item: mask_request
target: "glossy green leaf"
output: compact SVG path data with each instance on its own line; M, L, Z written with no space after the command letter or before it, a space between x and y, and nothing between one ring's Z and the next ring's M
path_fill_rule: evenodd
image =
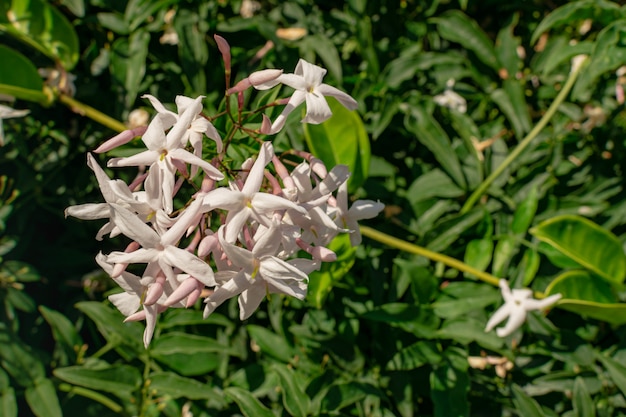
M356 255L356 249L351 246L350 239L348 234L340 234L331 241L328 248L335 252L337 256L337 260L329 263L323 263L320 270L312 272L309 276L309 284L307 292L307 298L311 304L318 308L322 308L327 297L335 284L341 280L354 264Z
M574 412L577 417L595 417L596 413L594 403L587 387L582 377L577 377L574 382L573 397L572 399Z
M77 35L73 25L53 6L43 0L14 0L0 4L0 30L8 33L54 60L59 62L67 71L71 70L78 61L79 53L79 44Z
M106 367L102 367L95 369L87 368L83 366L73 366L55 369L53 373L56 377L69 383L100 391L122 394L128 394L133 392L141 387L142 378L137 368L129 365L114 365Z
M529 231L536 237L549 244L579 264L612 283L618 284L623 282L626 275L626 259L620 242L616 236L589 220L579 216L563 215L546 220Z
M436 343L429 341L420 341L399 350L387 363L384 369L391 371L397 371L412 370L427 364L435 365L442 361L442 356Z
M236 402L240 409L240 410L245 417L275 417L274 414L249 392L240 388L234 387L229 387L224 390L224 394Z
M468 367L467 356L465 352L459 348L451 347L444 352L445 358L445 362L434 369L430 374L430 378L431 398L434 404L434 417L464 417L469 416L469 403L467 400L467 394L469 390L470 384L469 376L467 371Z
M370 143L363 123L357 112L348 110L332 97L328 97L328 103L333 114L330 119L318 125L310 124L304 124L304 132L307 145L311 152L323 161L329 169L336 165L343 164L349 167L351 175L348 181L349 189L352 193L364 182L368 175L370 155Z
M287 363L291 362L296 355L294 349L288 344L287 340L268 329L257 325L248 325L246 327L251 338L259 347L261 352L282 361L282 362Z
M521 277L522 287L529 287L531 283L535 277L540 265L540 257L538 251L532 248L527 248L524 253L520 266L519 273Z
M309 399L305 393L298 380L298 376L292 369L282 365L276 365L271 368L279 375L280 387L283 393L282 398L284 406L289 415L296 417L300 416L304 417L308 415Z
M485 33L475 21L459 10L452 10L443 14L434 20L436 21L438 33L447 40L461 44L465 48L474 52L481 61L495 71L499 70L499 63L495 51L493 43Z
M24 55L3 45L0 45L0 62L4 63L0 67L0 93L12 96L18 98L43 104L48 104L50 100L47 95L43 92L43 83L40 75L38 74L37 69Z
M460 188L465 189L466 183L459 159L455 153L451 151L452 144L449 137L432 115L422 106L412 106L406 115L404 121L404 125L411 133L415 134L418 140L431 151L441 166Z
M35 382L35 384L26 388L25 393L26 400L33 413L38 417L60 417L63 415L54 385L51 380L45 378Z
M204 384L194 379L186 378L171 372L155 372L149 375L149 388L156 391L158 395L166 395L175 398L184 398L192 400L209 399L214 398L218 395L211 385Z
M534 399L528 395L517 385L513 383L512 388L513 395L515 407L518 412L520 416L529 417L544 417L545 415L538 402Z

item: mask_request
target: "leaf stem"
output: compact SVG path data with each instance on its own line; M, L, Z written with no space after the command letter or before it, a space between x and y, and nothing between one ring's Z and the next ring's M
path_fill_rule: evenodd
M94 108L76 100L69 96L62 93L59 97L59 101L68 107L73 111L81 115L89 118L117 132L122 132L128 128L122 123L116 120Z
M394 248L410 253L422 256L434 261L442 263L450 267L475 276L479 279L494 286L498 286L499 282L499 278L485 272L476 269L454 258L435 252L429 250L420 246L413 244L378 231L366 226L360 226L360 230L362 235Z
M584 66L584 63L573 68L565 84L557 96L548 109L539 121L534 127L518 145L507 157L481 184L470 196L463 206L460 212L462 214L466 213L473 207L476 202L487 190L494 180L498 178L523 151L549 122L569 93L573 86L581 70Z
M123 411L123 407L118 404L114 401L108 397L100 393L81 387L75 386L65 383L61 383L58 390L66 392L70 394L80 395L98 402L112 410L114 412L118 414Z

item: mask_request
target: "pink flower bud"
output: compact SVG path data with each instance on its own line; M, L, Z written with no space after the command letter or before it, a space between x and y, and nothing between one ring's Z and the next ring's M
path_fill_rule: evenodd
M308 253L316 259L320 260L324 262L332 262L336 261L337 257L335 253L331 250L325 247L321 246L312 246L301 239L296 239L296 244L302 249Z
M230 73L231 67L231 60L230 47L227 41L222 37L216 34L214 38L217 44L219 50L222 56L225 66L226 71Z
M122 132L110 139L106 141L92 152L98 153L102 153L107 152L117 147L127 143L131 141L134 137L142 136L146 132L147 128L146 126L142 126L132 129L126 130Z
M127 263L117 263L119 264L115 264L111 273L111 277L114 278L118 278L126 269L128 265ZM139 249L140 245L136 241L132 241L126 248L124 252L127 253L133 252Z
M179 302L191 294L198 289L198 284L201 285L200 292L203 284L194 278L193 277L189 277L180 284L177 289L173 291L171 295L166 299L163 305L169 307Z
M261 118L263 118L260 130L260 133L263 134L267 135L271 133L271 125L272 123L268 116L267 117L264 113Z

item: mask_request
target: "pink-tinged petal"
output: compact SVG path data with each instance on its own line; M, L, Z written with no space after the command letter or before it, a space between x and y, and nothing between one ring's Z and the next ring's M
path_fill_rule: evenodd
M147 98L157 112L161 114L161 122L164 123L164 130L172 126L176 121L178 117L177 114L169 110L155 97L149 94L145 94L140 97L146 99Z
M241 232L244 226L251 215L252 211L249 207L245 206L239 211L230 211L227 216L226 221L226 227L225 238L227 242L234 243Z
M201 205L200 201L195 200L177 217L175 222L166 233L161 236L161 243L165 246L175 245L182 237L191 226L195 226L194 222L197 221L197 215L200 211Z
M258 308L260 304L265 297L267 290L263 283L259 283L251 286L247 290L242 292L238 299L238 303L240 308L240 320L245 320L249 318Z
M170 150L180 147L181 139L191 125L192 122L202 110L202 106L201 102L204 96L200 96L194 100L194 103L190 104L179 117L176 123L166 135L167 149Z
M268 229L263 230L263 232L259 233L260 235L253 248L252 252L255 258L260 258L264 256L274 256L278 251L281 241L281 231L280 226L276 224L272 224L272 226Z
M332 116L332 113L329 106L324 97L321 94L313 92L315 93L306 93L306 112L305 117L300 121L303 123L318 124L324 122Z
M208 211L216 209L235 210L242 208L245 204L246 196L241 192L232 190L225 188L218 188L211 191L204 196L202 200L203 207L203 211Z
M146 313L146 326L143 337L144 345L147 350L153 336L156 323L156 319L158 312L158 305L154 304L156 305L148 306L144 305L144 310Z
M175 101L178 111L179 115L183 113L190 107L195 105L196 99L193 99L189 97L182 95L177 95L175 99Z
M522 325L526 319L526 311L522 308L517 308L512 311L506 324L504 327L496 329L496 334L500 337L506 337L510 335Z
M338 100L341 104L349 110L356 110L358 106L358 102L348 94L332 86L325 84L321 84L315 89L316 93L320 93L324 96L331 96Z
M275 85L281 80L277 79L282 75L283 71L282 69L267 69L258 71L252 73L248 78L251 85L260 90L263 90L272 87L266 87L273 84Z
M125 144L131 141L136 135L134 131L129 129L124 131L109 139L96 148L93 152L98 154L106 152Z
M272 125L270 134L274 134L281 130L285 123L289 114L297 107L301 104L306 100L307 93L303 91L298 90L293 93L286 106L281 113L275 120Z
M89 152L87 155L87 165L91 168L95 175L99 185L99 187L104 198L108 202L116 202L117 198L115 194L111 189L110 184L111 180L108 175L104 172L95 159Z
M315 199L322 195L326 195L332 193L339 188L342 184L346 183L351 174L349 168L345 165L336 165L324 178L320 184L316 188L311 195L311 199Z
M233 265L239 268L242 268L251 274L255 267L255 259L252 252L240 247L233 245L225 240L223 225L219 230L220 243L224 252Z
M261 185L264 177L264 171L266 166L274 155L271 142L264 142L260 149L259 154L250 171L246 179L244 186L241 191L246 195L250 196L259 191Z
M370 200L357 200L353 204L348 212L348 215L351 219L356 220L368 219L376 217L380 212L384 210L385 205L383 203L377 202Z
M207 176L215 180L222 180L224 177L222 173L216 168L208 162L187 151L183 149L176 149L168 152L168 157L178 159L199 167L203 169Z
M211 287L215 286L216 284L213 271L209 265L194 255L183 249L173 246L168 246L163 250L163 255L167 263L178 268L192 276L206 286Z
M313 260L301 258L296 258L287 261L287 263L293 266L304 273L304 274L309 275L311 272L319 270L321 266L321 262L317 260Z
M125 316L129 316L135 313L139 309L140 305L140 299L139 295L135 294L129 294L125 292L111 295L108 298L111 303Z
M218 307L227 300L240 294L251 286L243 271L241 271L228 281L215 290L210 296L205 299L206 304L203 315L205 319Z
M110 253L107 257L107 261L113 263L124 263L128 264L133 263L147 263L154 262L158 259L159 255L159 251L155 249L140 248L138 250L128 253L117 251Z
M138 242L143 248L154 248L159 244L160 238L158 234L141 220L136 214L117 204L111 204L112 211L111 214L111 219L122 232L126 236Z
M323 78L326 74L327 70L319 66L310 63L302 59L300 59L298 63L294 72L299 75L303 76L309 88L310 87L317 86L321 84Z
M108 204L104 203L87 203L89 204L84 204L67 207L64 211L66 219L68 215L74 217L84 220L93 220L97 219L110 218L110 208Z
M261 126L259 130L260 133L263 134L267 135L271 133L271 127L272 123L268 116L264 114L262 114L262 122Z
M117 167L140 166L145 165L149 166L155 163L162 156L158 151L147 150L131 156L127 157L113 158L108 161L107 166L110 167Z
M159 152L166 147L166 143L167 144L165 131L170 125L166 119L167 118L159 113L149 124L146 131L142 137L142 140L148 149Z
M192 277L189 277L182 282L167 298L163 304L165 306L169 307L181 301L188 296L198 288L198 284L204 286L201 282Z
M277 78L276 81L292 88L296 90L303 91L307 91L310 86L306 82L304 78L298 75L294 74L283 74Z
M144 306L150 306L156 303L163 294L164 292L163 283L158 281L149 286L146 295L144 302Z
M275 257L269 256L261 259L259 270L259 273L266 281L274 283L278 287L288 287L283 283L287 283L295 281L308 281L308 277L305 273L284 261Z
M302 162L291 171L291 176L295 183L300 193L306 195L312 191L311 180L311 175L310 166L306 162Z
M218 241L217 236L213 235L210 235L203 238L198 245L198 249L197 253L200 258L204 257L210 254L217 247Z
M127 293L141 294L143 291L143 287L140 281L139 277L131 273L124 272L119 276L113 280ZM114 267L111 263L107 262L107 256L99 252L95 259L98 264L108 275L112 275Z
M290 209L297 211L303 214L307 213L306 209L295 203L283 197L267 193L256 193L251 200L251 204L255 211L263 213L275 210Z

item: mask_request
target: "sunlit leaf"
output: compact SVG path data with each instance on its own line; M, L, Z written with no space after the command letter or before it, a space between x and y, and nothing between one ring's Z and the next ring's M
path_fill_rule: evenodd
M234 387L229 387L223 390L225 395L226 395L236 402L245 417L275 417L274 414L249 392L240 388Z
M26 100L37 102L43 104L48 104L50 100L48 96L43 92L43 82L35 67L30 60L20 53L3 45L0 45L0 62L3 62L0 66L0 93Z
M626 275L626 259L620 242L616 236L589 220L579 216L563 215L546 220L529 231L536 237L549 244L579 264L614 284L622 283Z

